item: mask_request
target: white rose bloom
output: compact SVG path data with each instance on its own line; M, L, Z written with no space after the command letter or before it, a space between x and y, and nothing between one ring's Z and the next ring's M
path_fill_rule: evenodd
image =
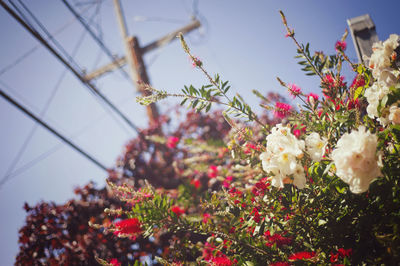
M271 180L271 184L276 187L282 187L289 177L287 177L295 174L297 165L297 160L302 157L305 146L304 141L298 139L290 132L290 128L279 124L271 129L271 133L267 137L267 151L260 155L260 159L262 162L262 166L264 171L272 174Z
M334 151L332 153L332 158L336 166L336 175L349 185L350 189L353 193L361 193L366 191L373 179L374 179L382 174L378 165L378 161L376 153L377 143L377 136L366 130L364 126L360 126L358 130L353 130L350 134L348 133L344 134L339 140Z
M386 69L390 68L390 57L395 49L398 47L399 36L395 34L392 34L386 41L382 43L381 41L373 44L373 52L370 58L369 62L369 66L372 70L373 77L379 80L381 76L383 70Z
M321 139L319 134L315 132L312 133L306 137L305 142L307 149L307 153L310 155L311 159L317 162L321 161L322 158L325 153L325 149L328 142L326 138Z
M398 104L394 104L390 106L389 110L389 114L388 118L391 123L392 121L392 124L400 124L400 108L396 105Z
M373 118L377 117L379 122L380 121L382 125L386 125L387 119L385 116L379 118L378 110L377 109L379 104L379 100L381 100L385 95L389 94L390 91L388 87L382 82L375 82L372 86L366 89L364 96L366 97L368 102L367 111L368 116L373 119Z
M293 184L294 185L300 189L302 189L304 188L306 183L306 179L303 166L301 164L297 164L295 170L293 177L294 177Z

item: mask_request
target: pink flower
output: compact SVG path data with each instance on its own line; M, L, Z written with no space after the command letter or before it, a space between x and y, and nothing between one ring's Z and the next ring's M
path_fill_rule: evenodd
M176 205L175 204L172 208L171 206L171 211L175 213L178 217L186 212L185 211L183 208L182 208Z
M322 81L323 85L325 85L325 87L330 88L328 89L334 88L338 86L339 87L343 87L345 85L343 81L344 79L344 77L342 76L339 77L339 84L337 84L336 80L335 76L334 78L331 74L326 74Z
M306 125L305 127L302 123L298 128L296 124L293 128L293 134L298 138L299 138L301 134L306 132Z
M307 96L307 102L310 103L316 103L314 102L318 101L319 97L318 95L313 93L309 93Z
M172 149L176 147L178 142L179 142L179 138L177 137L172 136L170 137L169 137L166 144L167 146L168 147Z
M209 220L211 216L209 213L204 213L203 216L203 223L207 223Z
M225 180L223 181L223 185L225 188L229 188L230 186L231 181L232 183L233 177L231 176L227 176Z
M346 42L344 41L337 41L335 45L335 49L337 52L341 51L345 51L347 46Z
M210 166L209 167L208 172L208 176L209 178L213 178L217 177L218 173L218 169L217 166L213 165L212 165Z
M301 94L301 88L295 84L291 83L293 84L288 84L289 92L293 99L300 94Z
M275 106L274 115L276 117L281 119L286 117L290 112L292 110L292 106L288 104L280 102L276 102Z
M113 258L109 261L110 266L111 265L116 266L121 266L121 263L117 260L119 259Z
M202 62L198 57L194 56L190 58L192 62L192 66L194 67L198 67L202 66Z
M356 88L361 87L365 86L365 81L363 76L359 74L354 78L350 87L351 88L353 88L358 89Z

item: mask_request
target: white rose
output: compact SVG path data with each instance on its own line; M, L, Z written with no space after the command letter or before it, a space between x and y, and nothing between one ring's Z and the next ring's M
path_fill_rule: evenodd
M353 193L361 193L366 191L373 179L374 179L382 174L378 165L378 161L376 153L377 141L377 137L366 130L364 126L360 126L358 130L353 130L350 134L348 133L344 134L339 140L334 151L332 153L332 158L336 166L336 175L349 185L350 189Z
M307 147L307 152L310 156L312 160L319 162L322 158L325 153L325 149L328 142L326 138L321 139L319 134L315 132L312 133L306 137L305 142L305 143Z
M262 163L262 167L265 172L272 174L271 181L272 186L283 187L283 183L288 183L289 177L295 174L298 163L297 161L302 157L305 146L304 141L298 139L290 132L290 128L279 124L271 129L271 133L266 137L267 143L266 151L259 156ZM294 185L302 183L295 181L297 182L292 182Z

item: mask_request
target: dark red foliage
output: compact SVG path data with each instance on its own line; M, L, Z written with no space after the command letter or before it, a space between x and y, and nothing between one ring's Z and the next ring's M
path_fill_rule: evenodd
M179 240L180 236L175 237L168 234L161 235L152 241L139 237L134 241L128 238L119 238L112 234L105 234L100 230L89 227L88 222L107 225L112 223L109 217L104 214L104 208L121 209L129 208L115 197L108 188L97 188L91 183L75 190L77 198L61 204L42 202L34 206L24 205L27 212L26 222L19 232L19 243L20 251L16 258L16 265L97 265L96 257L108 260L114 259L123 265L134 264L135 260L147 255L151 257L168 254L171 238ZM193 112L189 112L173 133L168 131L168 121L167 117L161 117L160 123L144 130L127 144L123 155L118 158L116 168L109 171L109 179L116 184L131 183L135 182L135 186L139 187L145 177L156 188L174 189L185 180L180 179L179 169L174 168L173 163L189 155L186 149L179 149L176 145L173 150L169 145L150 141L145 137L155 134L159 134L160 130L170 133L165 135L174 136L178 139L185 138L192 138L205 141L210 139L221 140L231 129L222 116L216 113L205 115ZM133 223L122 225L128 220L124 220L119 223L121 232L136 231L140 228L139 224ZM207 180L207 173L195 178L202 180ZM119 217L123 220L128 217Z

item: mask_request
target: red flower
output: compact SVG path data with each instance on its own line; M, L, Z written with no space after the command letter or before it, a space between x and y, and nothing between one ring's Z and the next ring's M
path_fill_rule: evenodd
M232 265L232 261L227 257L225 255L221 255L223 256L215 257L212 259L212 264L210 265L221 266L228 266Z
M176 147L178 142L179 142L179 138L177 137L172 136L170 137L169 137L166 144L167 146L168 147L172 149Z
M209 178L213 178L217 177L218 173L218 169L217 166L213 165L212 165L210 166L209 167L208 172L208 176Z
M265 236L267 241L266 246L271 247L275 244L277 245L275 246L289 245L292 241L292 239L291 238L285 237L277 233L271 236L269 230L268 230L264 233L264 237Z
M300 252L293 254L290 256L289 255L289 260L300 260L313 258L315 256L315 252L309 252L303 251L301 252Z
M213 251L215 248L216 247L212 244L208 242L207 243L206 241L205 246L203 250L202 255L204 259L204 260L209 261L213 258Z
M204 213L203 216L203 223L207 223L209 220L211 216L209 213Z
M276 117L281 119L286 117L290 112L292 108L292 106L288 104L280 102L276 102L275 106L274 115Z
M319 97L318 95L313 93L309 93L307 96L307 101L308 103L312 103L318 101Z
M268 265L271 266L289 266L292 265L286 262L276 262Z
M171 211L175 213L178 217L186 212L185 211L183 208L182 208L176 205L175 204L172 208L171 206Z
M118 236L121 235L134 235L139 233L142 231L140 222L139 221L137 218L130 218L128 219L122 220L115 223L114 224L116 229L117 230L113 233Z
M347 46L346 42L344 41L337 41L335 45L335 50L339 52L340 51L345 51Z
M351 248L346 250L347 249L340 248L338 249L338 253L342 258L347 257L348 257L352 254L352 250Z
M121 266L121 264L116 258L112 258L109 262L109 264L113 265L114 266Z
M229 233L234 233L236 229L235 225L234 227L233 225L232 227L229 231Z
M348 105L347 105L349 110L356 108L359 108L360 106L360 104L358 98L355 100L348 100Z
M295 84L288 84L289 92L293 99L295 99L300 93L301 95L301 88Z
M361 87L365 86L365 80L363 76L359 74L354 78L354 79L350 87L351 88L353 88L358 89L356 88Z
M201 185L200 180L196 179L192 179L194 180L191 180L190 184L192 184L196 189L200 188Z
M338 261L339 254L337 254L331 253L330 260L331 263L334 263Z
M259 223L261 219L260 215L257 209L255 208L254 207L252 212L254 213L253 220L257 223Z

